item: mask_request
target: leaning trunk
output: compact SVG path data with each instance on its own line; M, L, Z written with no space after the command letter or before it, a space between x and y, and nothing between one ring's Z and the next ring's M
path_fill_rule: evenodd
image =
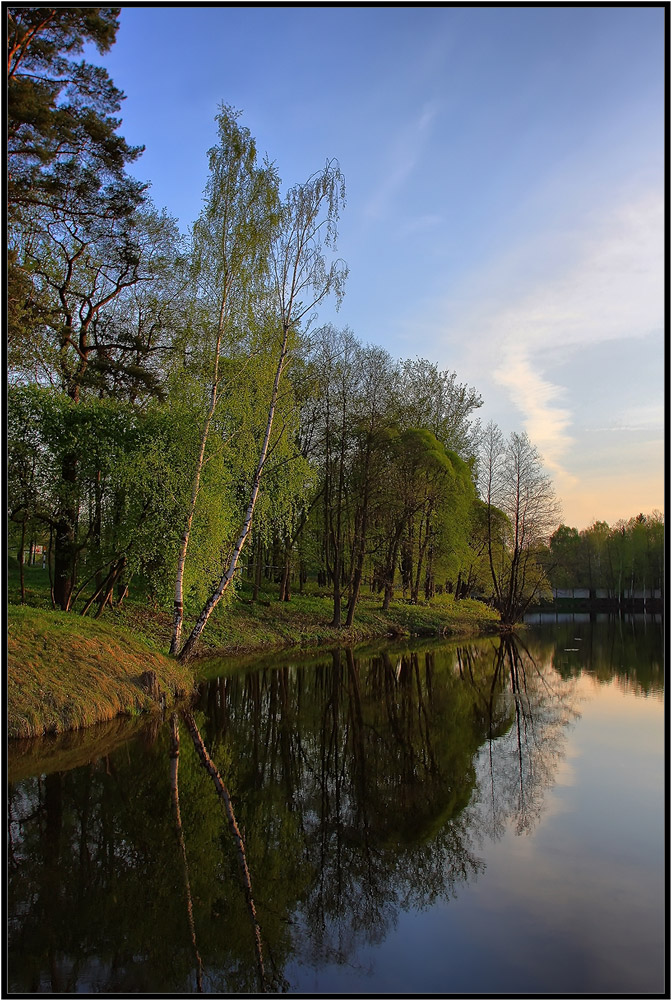
M188 728L197 753L204 767L212 778L216 791L222 802L226 815L230 831L234 840L244 893L253 933L259 981L261 992L265 992L265 973L260 929L258 924L249 870L247 862L244 841L235 816L229 792L208 753L192 714L188 711L183 711L182 716Z
M235 543L229 564L217 587L207 602L179 655L180 661L186 661L193 655L195 647L210 616L228 588L233 578L239 562L240 556L250 532L254 510L259 492L261 479L268 452L280 382L287 355L289 328L285 326L281 351L273 385L265 434L242 527Z
M179 726L177 715L173 714L171 720L170 752L171 772L171 787L175 824L175 830L183 866L183 874L186 902L186 908L192 946L196 963L196 976L197 992L203 993L203 963L197 946L193 908L193 903L187 857L181 815L179 796L179 761L180 747Z
M209 407L203 427L192 487L192 493L179 551L175 585L173 624L170 652L174 656L179 648L183 622L183 582L188 545L198 497L206 447L211 423L217 404L219 359L224 318L225 298L221 310L218 338L216 343L213 376Z

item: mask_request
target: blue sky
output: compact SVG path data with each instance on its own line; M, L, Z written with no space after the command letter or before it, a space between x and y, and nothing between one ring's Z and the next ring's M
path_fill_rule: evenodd
M318 319L350 327L361 341L382 345L395 357L427 357L477 389L485 400L479 416L497 421L503 431L526 430L540 450L563 503L565 522L580 528L664 507L664 11L662 7L216 6L151 7L123 7L116 45L101 60L125 95L121 133L147 149L134 171L151 185L152 197L187 229L200 211L217 108L222 101L239 109L261 152L275 162L285 187L301 181L336 156L347 181L347 206L341 219L339 250L351 268L341 312L325 307Z

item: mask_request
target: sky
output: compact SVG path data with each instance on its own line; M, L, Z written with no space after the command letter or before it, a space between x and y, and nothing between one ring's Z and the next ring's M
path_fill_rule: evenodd
M481 422L495 421L504 433L526 431L540 452L563 507L563 522L582 529L597 520L615 521L664 507L664 208L664 8L639 6L509 7L392 6L140 6L122 7L116 44L100 61L124 93L121 135L147 148L131 172L151 183L150 196L188 231L200 212L207 175L207 151L216 141L215 115L222 102L241 110L241 121L277 168L285 191L336 158L346 179L347 203L339 224L339 252L350 268L341 310L325 305L316 320L350 328L361 342L384 346L394 358L427 358L479 392Z

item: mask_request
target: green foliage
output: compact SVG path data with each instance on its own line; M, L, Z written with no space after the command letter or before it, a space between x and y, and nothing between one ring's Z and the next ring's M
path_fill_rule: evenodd
M280 219L279 182L275 168L269 164L258 167L256 145L248 129L237 123L240 113L223 104L216 117L218 129L218 143L208 151L210 172L204 194L205 206L193 229L192 272L202 294L214 309L216 317L222 309L232 316L234 307L238 312L238 319L247 318L255 306L254 295L259 295L259 283L268 271L270 246Z
M140 574L154 599L164 598L168 585L168 575L174 562L179 537L179 519L188 497L190 462L193 431L178 409L164 404L155 404L143 414L136 414L134 432L126 453L116 469L108 539L108 550L127 554L129 577Z
M155 596L164 591L166 578L178 541L178 524L188 495L194 427L175 406L157 403L142 411L122 400L87 398L75 404L68 396L36 386L11 386L8 393L9 506L17 518L23 512L49 530L64 505L73 505L79 511L76 536L83 573L88 576L122 554L126 556L128 578L139 572ZM78 473L75 483L65 481L61 474L64 455L74 456Z
M664 520L662 512L654 511L648 515L640 514L626 521L621 520L611 527L605 522L595 522L582 532L562 524L552 536L545 556L553 587L589 589L593 595L597 590L606 592L609 597L616 598L626 591L662 590L664 586Z
M108 52L116 37L119 8L48 8L7 6L8 69L7 74L7 129L9 178L7 194L10 207L15 209L61 203L69 188L75 186L80 207L100 202L99 179L103 175L110 185L102 197L108 201L113 194L116 209L122 205L121 191L124 185L135 191L138 186L123 176L124 165L138 157L143 149L129 146L116 132L119 122L117 116L124 95L114 86L105 69L72 58L82 53L85 44L94 44L100 53Z
M456 372L440 371L436 365L424 359L403 360L400 365L400 377L399 394L403 424L429 429L446 449L456 452L464 459L475 455L478 425L473 420L473 412L482 405L482 400L475 390L456 381Z

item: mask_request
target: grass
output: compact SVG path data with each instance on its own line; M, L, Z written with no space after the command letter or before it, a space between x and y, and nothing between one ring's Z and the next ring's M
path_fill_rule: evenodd
M166 655L170 642L171 610L154 607L139 595L130 594L121 607L107 608L100 621L52 610L47 572L39 567L25 567L26 605L20 605L18 570L11 559L8 577L8 736L21 737L78 729L122 715L132 715L157 708L157 701L142 684L142 674L154 670L162 694L169 700L192 688L193 672ZM387 637L430 637L478 635L499 631L499 615L480 602L441 595L428 603L413 605L398 599L383 613L379 596L362 594L352 628L332 627L333 604L330 595L313 589L293 596L291 602L278 602L275 588L268 587L254 603L245 584L229 600L227 606L219 606L206 626L198 652L201 659L267 652L285 647L309 648L360 643ZM185 635L193 619L185 619Z
M27 737L82 728L123 715L134 715L159 709L163 697L166 705L193 689L193 676L189 668L154 650L145 642L110 623L92 621L80 616L22 606L9 606L7 614L8 673L7 677L8 733L9 738ZM154 672L159 691L152 695L145 676L148 672Z
M215 612L205 628L198 651L198 656L235 655L256 651L261 652L288 646L306 647L357 643L382 637L472 635L498 631L499 619L495 611L480 602L471 600L456 601L447 595L436 598L429 604L414 605L398 600L392 603L387 613L382 611L380 597L365 594L358 603L353 627L332 627L333 606L332 597L315 591L294 595L290 602L279 602L271 591L262 592L258 602L251 601L251 592L244 586L230 599L228 604ZM171 618L169 613L125 602L121 609L111 609L108 620L115 620L132 631L148 636L160 648L167 649L170 641ZM191 627L192 619L186 618L185 633Z

